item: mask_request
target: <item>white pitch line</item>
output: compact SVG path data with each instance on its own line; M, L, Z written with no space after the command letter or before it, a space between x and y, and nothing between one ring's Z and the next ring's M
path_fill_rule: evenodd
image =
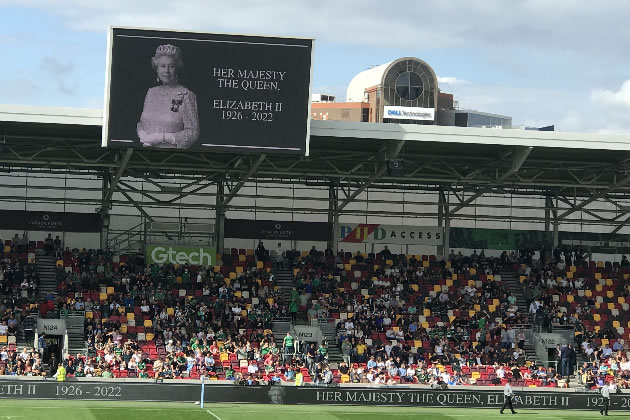
M214 418L218 420L222 420L221 418L216 415L211 411L210 410L206 410L207 412L208 413L214 417Z

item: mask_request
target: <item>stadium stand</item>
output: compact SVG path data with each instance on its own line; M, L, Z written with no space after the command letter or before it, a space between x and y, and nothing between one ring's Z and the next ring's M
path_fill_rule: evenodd
M630 266L626 258L615 264L589 261L581 252L555 251L547 261L537 260L529 250L493 258L475 252L469 256L452 253L445 262L430 255L393 255L388 249L372 254L310 250L286 252L286 265L292 270L295 288L285 293L275 282L271 256L264 250L231 249L220 257L221 264L214 267L180 265L145 266L142 256L115 255L101 250L46 248L45 241L25 244L20 237L3 243L1 273L2 296L0 335L0 373L4 375L51 375L55 361L46 365L37 350L17 346L17 325L32 312L42 317L66 317L74 313L84 313L86 352L66 357L62 362L70 377L93 376L198 379L201 375L246 384L273 381L298 381L319 383L428 384L432 386L500 385L513 377L517 386L545 387L569 386L569 377L575 377L580 386L596 387L611 379L624 388L630 387L630 367L626 346L630 331L630 316L626 315ZM564 327L574 330L578 349L570 357L570 370L563 372L563 348L557 348L557 368L541 366L527 356L523 331L532 324L542 332ZM325 320L335 325L335 334L318 345L299 342L290 332L280 345L272 331L274 319L291 315L298 322ZM57 290L38 301L37 254L55 254ZM517 290L502 279L515 275L522 290ZM330 353L340 350L341 360L331 360ZM518 305L518 294L524 295L525 305ZM574 372L579 357L582 366Z

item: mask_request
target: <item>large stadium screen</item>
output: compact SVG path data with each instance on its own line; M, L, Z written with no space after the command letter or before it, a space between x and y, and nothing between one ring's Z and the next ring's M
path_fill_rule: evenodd
M102 145L108 147L125 147L179 149L194 151L230 150L239 152L308 154L313 39L180 32L124 28L110 28L109 36Z

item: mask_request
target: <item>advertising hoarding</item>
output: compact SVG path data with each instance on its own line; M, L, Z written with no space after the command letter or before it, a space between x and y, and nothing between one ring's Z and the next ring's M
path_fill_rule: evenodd
M225 219L225 237L233 238L254 239L289 240L299 240L326 241L330 239L330 234L332 230L332 224L327 222L276 221L266 220Z
M102 145L110 147L140 147L200 151L223 150L251 152L308 154L312 52L313 39L181 32L126 28L110 28L109 35Z
M439 245L443 244L442 228L438 227L414 226L398 226L375 224L343 224L339 226L339 242L362 243L396 244L409 245Z
M150 245L146 247L145 260L147 264L177 264L182 265L186 264L193 265L214 266L216 262L216 248L204 246L191 247L167 245Z
M412 120L433 121L435 120L435 109L433 108L410 107L396 106L385 106L384 111L383 118Z
M100 232L102 228L102 222L100 214L92 213L56 212L34 211L8 210L0 210L0 229L14 230L19 231L41 231L64 232Z

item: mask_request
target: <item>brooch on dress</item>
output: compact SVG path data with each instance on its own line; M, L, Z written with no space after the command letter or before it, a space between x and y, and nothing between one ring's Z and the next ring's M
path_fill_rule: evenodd
M172 100L172 105L170 110L173 112L178 112L180 107L183 103L184 99L188 92L180 91L177 94L177 98Z

